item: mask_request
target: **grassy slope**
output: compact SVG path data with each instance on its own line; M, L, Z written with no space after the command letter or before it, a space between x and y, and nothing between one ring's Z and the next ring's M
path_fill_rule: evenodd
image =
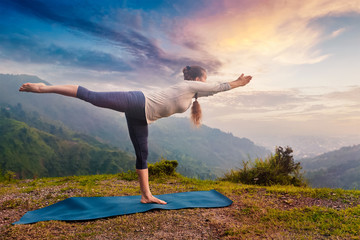
M73 196L114 196L139 195L137 180L126 180L118 175L94 175L88 176L53 178L48 178L0 183L0 235L7 239L261 239L265 238L274 239L359 239L360 231L360 191L302 188L277 186L269 187L258 187L210 180L204 181L191 179L178 176L165 179L152 179L151 184L153 194L162 194L178 192L216 189L234 201L230 207L213 209L193 209L150 211L150 212L82 222L60 222L52 221L33 224L12 226L11 223L17 221L27 211L34 210Z

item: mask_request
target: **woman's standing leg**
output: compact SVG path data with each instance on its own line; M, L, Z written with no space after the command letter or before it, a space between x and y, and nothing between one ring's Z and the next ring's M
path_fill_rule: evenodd
M142 119L142 120L130 117L127 114L126 116L130 137L132 142L135 150L136 156L136 171L138 175L139 179L141 194L142 195L141 202L144 203L151 203L166 204L166 202L159 199L153 196L150 190L148 176L147 160L148 154L148 125L146 119Z

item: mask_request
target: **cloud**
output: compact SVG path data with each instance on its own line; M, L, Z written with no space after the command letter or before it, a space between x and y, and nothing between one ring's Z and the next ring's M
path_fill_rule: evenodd
M354 86L349 89L344 91L338 91L327 94L324 97L328 100L339 101L343 101L359 103L360 101L360 87L358 86Z
M318 45L328 37L324 29L318 25L310 24L318 19L328 16L338 16L352 12L360 13L360 4L359 0L339 1L324 0L314 1L310 0L300 1L284 1L280 0L268 1L263 0L253 1L244 1L224 0L224 6L220 11L213 15L196 17L185 22L184 32L182 35L187 39L197 39L197 45L201 45L210 52L216 52L224 62L234 63L235 66L240 63L245 63L249 61L258 61L263 58L279 62L285 64L311 64L321 62L330 55L322 52ZM331 34L332 38L338 36L343 30Z
M70 31L77 31L97 38L101 41L107 41L111 48L117 47L127 52L131 56L123 61L135 68L145 68L158 70L164 68L169 68L177 71L182 67L186 65L200 65L203 60L209 68L218 68L222 64L217 58L198 59L198 60L188 57L175 54L168 54L160 47L157 41L150 37L149 30L144 27L149 21L145 24L142 18L145 16L138 11L129 11L119 9L116 11L110 9L103 15L99 14L99 11L95 11L98 15L92 16L90 9L97 6L91 5L81 6L84 11L77 11L76 6L72 6L68 4L55 3L46 1L32 0L16 0L12 1L7 1L3 2L7 7L26 15L40 20L49 24L56 24L62 26ZM101 61L104 57L105 60L116 59L110 54L102 54L99 52L86 52L81 55L98 55ZM65 57L64 52L58 58ZM145 20L149 20L151 16L147 16ZM88 61L81 65L86 66ZM59 52L53 51L54 55ZM82 50L75 50L81 53ZM121 70L121 67L114 70ZM82 60L80 57L76 60ZM47 48L42 51L47 51Z
M120 45L125 48L130 52L137 56L158 57L163 53L152 41L141 34L128 28L126 31L122 32L116 31L103 25L100 23L93 22L79 16L75 10L61 5L55 6L47 5L47 3L35 0L13 0L13 5L18 10L25 14L30 15L51 23L56 23L75 30L96 36L102 39L106 39ZM55 7L60 7L60 9L55 9Z
M113 55L101 52L78 49L66 49L53 44L47 46L29 37L17 34L17 36L0 34L0 56L9 60L21 62L38 63L42 63L77 67L86 68L99 71L128 71L132 70L131 66L122 60L113 56Z
M218 94L208 99L200 97L199 101L204 107L204 112L211 121L230 122L236 122L237 120L272 121L304 122L308 121L319 122L324 121L341 122L346 121L353 122L360 119L360 111L358 107L360 100L360 89L357 85L347 90L320 94L319 93L313 94L306 93L306 89L290 89L278 91L259 91L233 92Z
M281 136L298 134L303 135L313 135L322 134L326 135L349 134L360 134L358 124L360 120L359 99L360 88L357 85L347 90L320 94L318 93L309 93L308 89L299 89L295 90L291 89L278 91L250 91L238 93L232 95L232 92L215 95L207 100L200 98L199 101L203 109L204 119L204 123L215 127L220 125L224 129L228 129L238 136L264 136L268 135Z
M295 106L302 106L306 103L315 101L315 96L311 96L302 94L299 90L291 89L284 90L262 91L246 91L241 93L233 91L222 94L218 94L212 97L210 101L216 106L227 106L236 107L240 109L247 109L244 111L260 109L262 111L269 111L290 109L294 109Z
M346 31L346 28L342 28L338 29L332 32L331 35L332 38L335 38L342 34L342 33Z
M94 2L85 4L80 1L61 1L57 2L37 0L3 0L1 5L16 12L38 20L51 26L57 26L63 28L70 34L77 37L78 42L85 38L88 41L100 41L108 50L98 49L90 51L74 47L67 49L63 47L62 51L52 51L56 56L59 52L62 56L52 57L62 59L59 64L65 63L65 56L74 57L66 52L76 52L81 55L87 55L100 65L104 63L121 62L120 67L98 67L114 71L123 71L121 66L127 65L128 69L137 69L143 71L150 71L159 76L164 75L171 76L179 71L184 65L201 65L206 67L210 73L220 73L231 72L240 65L246 70L253 72L260 68L267 68L268 63L279 62L285 64L311 64L320 62L329 57L329 53L324 53L317 47L324 39L339 36L346 28L341 28L326 35L325 31L318 25L310 24L317 19L326 16L335 16L350 12L360 12L359 4L355 1L340 2L321 0L315 2L308 0L304 2L265 1L261 0L253 1L210 1L194 3L190 0L182 4L165 2L156 8L149 8L151 4L143 4L144 8L152 10L145 11L140 8L120 8L128 4L111 1L106 4L101 4ZM51 45L60 47L50 39L50 42L38 43L37 48L44 44L47 49ZM81 67L94 66L86 60ZM115 52L124 52L116 57ZM82 57L76 57L77 61L82 61ZM26 23L22 23L24 27L28 27ZM82 63L74 63L75 67ZM49 49L43 50L50 53ZM97 56L100 61L95 61ZM73 63L69 59L68 64Z

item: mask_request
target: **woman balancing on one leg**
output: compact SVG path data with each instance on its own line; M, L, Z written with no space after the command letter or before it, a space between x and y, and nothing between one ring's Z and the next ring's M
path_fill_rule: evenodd
M206 83L207 75L204 68L197 66L188 66L183 69L184 81L168 88L158 91L143 94L141 91L119 92L96 92L90 91L83 87L74 85L68 85L48 86L42 83L26 83L21 86L19 91L38 93L54 93L78 98L91 103L96 106L111 109L125 113L130 137L135 149L136 157L136 171L139 177L140 188L142 197L140 203L151 203L165 204L167 203L153 196L150 191L148 179L147 159L148 155L148 125L160 118L167 117L175 113L180 113L185 112L190 106L194 97L195 99L191 111L191 118L195 125L200 126L201 112L200 106L197 100L198 97L209 96L219 92L225 91L248 84L252 78L243 74L235 81L218 84Z

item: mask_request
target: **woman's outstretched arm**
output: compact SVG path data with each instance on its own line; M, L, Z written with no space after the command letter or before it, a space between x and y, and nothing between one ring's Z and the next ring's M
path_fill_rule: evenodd
M236 88L242 86L244 86L249 83L252 78L252 76L244 76L244 74L241 74L241 75L238 79L231 82L229 82L229 84L231 88L231 89Z
M60 85L50 86L46 85L43 83L25 83L20 87L19 91L25 92L42 93L54 93L63 95L67 96L76 97L77 93L78 87L77 85Z

